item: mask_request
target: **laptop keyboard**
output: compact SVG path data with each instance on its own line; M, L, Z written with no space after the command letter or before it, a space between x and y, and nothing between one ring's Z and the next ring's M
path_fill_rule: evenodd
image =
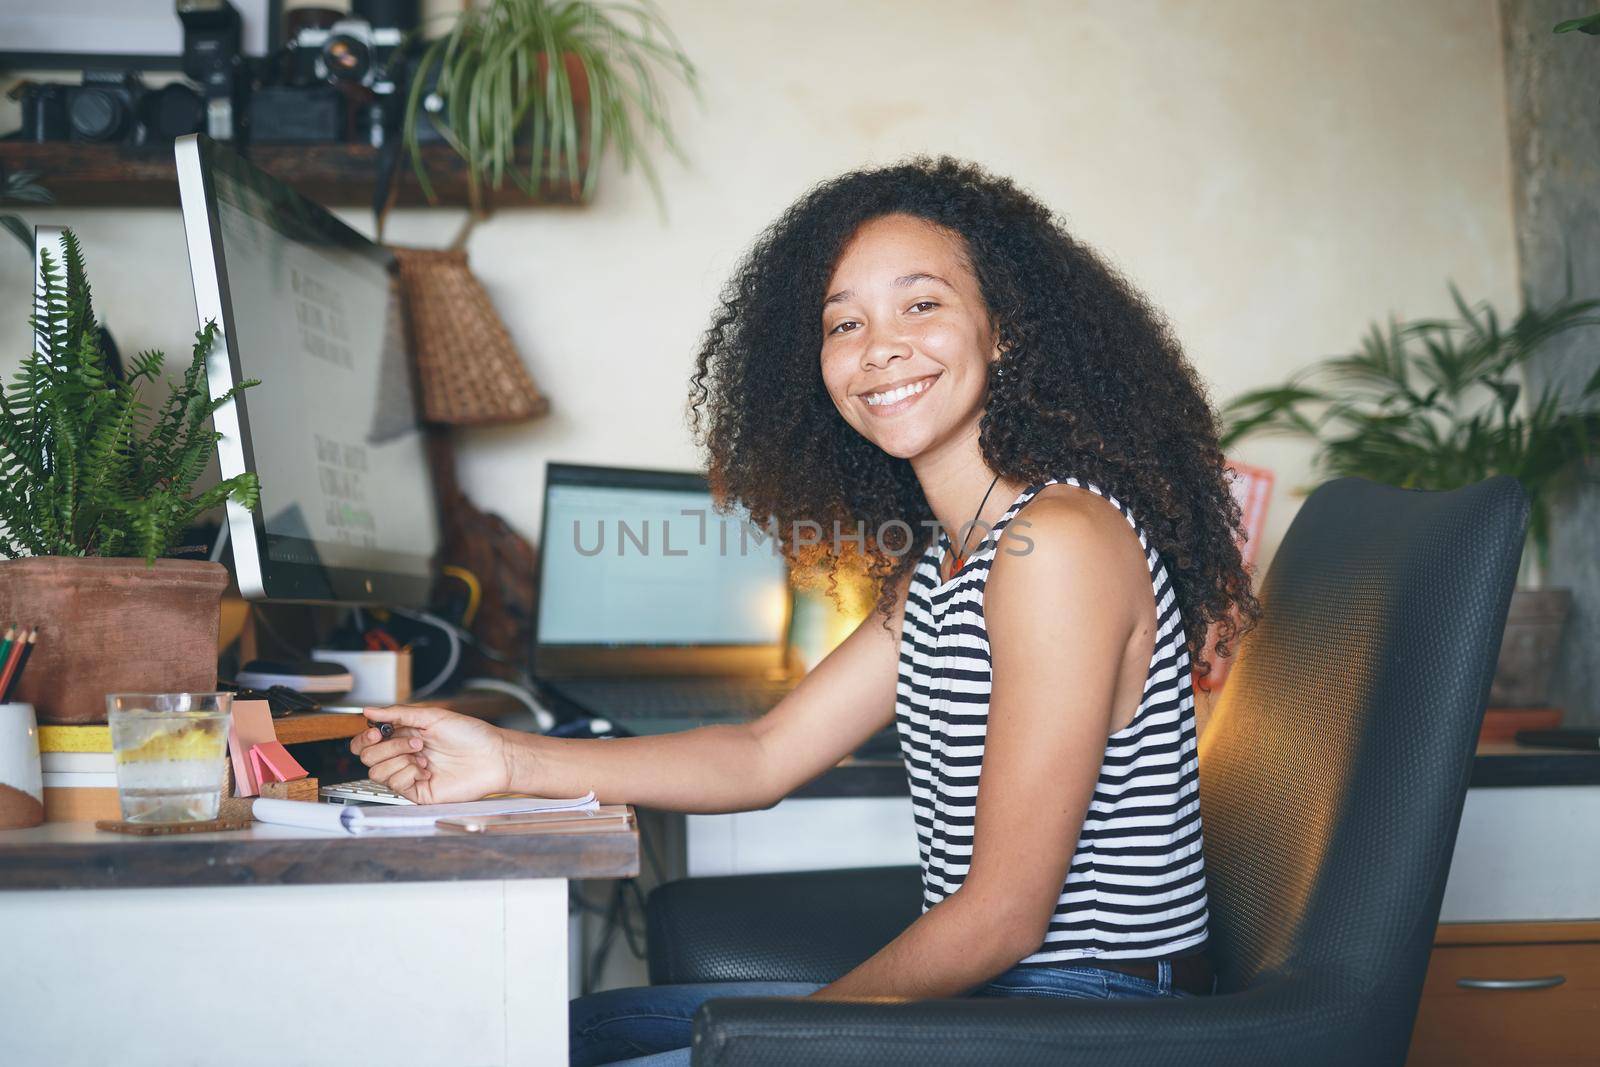
M707 679L671 677L654 679L630 678L568 680L557 684L561 691L596 714L624 722L630 719L653 718L693 718L711 721L740 721L762 714L778 703L793 687L793 683L743 679Z

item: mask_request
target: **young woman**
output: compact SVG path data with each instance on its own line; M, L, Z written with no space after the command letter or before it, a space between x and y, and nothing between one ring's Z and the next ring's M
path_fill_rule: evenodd
M390 741L369 730L352 743L375 779L420 802L461 801L504 790L561 796L594 790L599 799L683 812L731 812L769 806L893 722L906 760L923 870L924 914L878 953L827 987L751 983L616 990L574 1001L572 1062L590 1065L660 1052L650 1062L686 1063L693 1011L709 996L779 994L823 997L1176 996L1211 991L1191 675L1211 628L1222 656L1260 613L1239 555L1240 513L1229 491L1213 413L1177 343L1150 304L1028 194L975 166L945 157L846 174L809 191L762 236L737 271L705 336L692 384L691 415L717 493L783 533L809 521L838 534L818 549L826 566L864 565L879 591L876 610L772 711L749 725L714 725L674 735L597 741L514 734L430 707L373 709L368 717L399 727Z

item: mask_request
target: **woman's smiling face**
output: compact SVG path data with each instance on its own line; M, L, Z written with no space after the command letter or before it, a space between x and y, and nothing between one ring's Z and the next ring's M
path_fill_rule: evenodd
M986 401L988 366L998 355L989 312L958 235L911 215L891 213L865 222L848 242L829 281L822 311L821 369L825 385L838 411L855 430L893 456L910 460L975 432Z

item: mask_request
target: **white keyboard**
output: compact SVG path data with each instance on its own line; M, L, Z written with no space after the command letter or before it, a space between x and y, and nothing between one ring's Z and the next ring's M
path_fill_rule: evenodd
M319 787L319 793L324 799L348 804L355 803L370 803L400 805L410 805L414 803L385 786L368 779L364 779L333 785Z

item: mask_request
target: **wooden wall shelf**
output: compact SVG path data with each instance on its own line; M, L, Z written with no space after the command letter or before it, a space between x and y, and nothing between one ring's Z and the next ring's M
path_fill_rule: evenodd
M172 146L131 146L81 143L37 143L0 140L0 169L32 171L62 206L178 206L179 198ZM313 144L309 145L253 145L246 154L252 162L324 206L371 206L377 167L375 149L361 144ZM397 173L397 206L465 206L468 202L465 162L447 145L423 146L424 161L438 201L433 205L424 197L407 153L403 153ZM494 207L508 207L579 203L574 191L561 184L549 183L542 196L530 198L508 180L504 188L488 193ZM580 168L588 164L580 155Z

